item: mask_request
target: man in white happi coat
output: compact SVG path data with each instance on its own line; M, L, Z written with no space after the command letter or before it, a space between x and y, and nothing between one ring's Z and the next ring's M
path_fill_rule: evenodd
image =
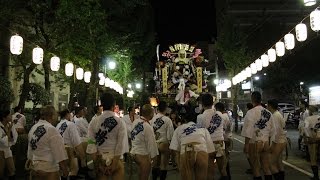
M112 94L106 93L101 96L101 103L103 107L104 111L102 115L90 122L88 130L88 142L87 153L92 156L95 169L97 175L97 179L104 180L108 179L110 176L114 180L124 180L124 166L120 158L121 158L124 153L128 152L128 142L127 133L126 129L125 124L120 118L116 117L113 111L115 104L115 100Z
M94 115L91 120L91 121L95 119L100 116L103 112L103 106L101 105L99 106L95 106L94 109L95 114Z
M282 154L286 147L287 141L285 126L286 124L285 120L283 116L278 110L278 101L274 99L268 101L267 106L268 110L272 113L273 119L273 130L271 140L272 141L271 148L271 171L273 175L275 180L284 180L285 174L284 170L284 166L282 162L283 158L282 159Z
M63 139L56 128L51 124L55 124L57 120L57 114L53 106L46 106L41 109L40 114L40 120L33 126L29 132L28 137L29 142L27 155L28 159L26 166L31 172L32 179L41 180L45 179L50 180L59 180L60 176L59 171L62 171L62 176L67 177L69 173L66 162L68 158L66 153Z
M166 102L162 101L160 101L158 107L159 113L156 114L151 121L151 125L153 128L155 135L156 141L158 145L159 154L157 164L158 162L157 166L152 169L152 172L153 180L156 180L158 176L160 176L160 180L165 180L167 175L167 167L169 163L169 158L170 152L169 147L173 134L174 131L173 124L170 118L165 115L168 107ZM160 165L160 170L159 168Z
M197 117L197 126L200 127L205 128L209 131L210 135L215 147L215 152L209 155L209 157L208 178L211 179L214 177L214 160L216 159L218 166L219 170L223 180L228 179L227 173L226 170L226 165L225 146L223 132L223 127L224 121L223 123L222 113L218 111L216 113L215 111L212 106L213 106L213 96L210 94L204 94L201 98L202 105L204 109L204 112Z
M17 134L24 134L26 133L25 129L26 125L26 118L21 112L21 108L18 106L14 108L14 114L12 116L12 120L14 124L14 128L15 127L17 132L19 133Z
M252 163L253 167L253 174L255 180L262 180L261 172L261 167L264 172L265 180L272 180L272 177L270 167L270 159L269 152L270 148L269 143L269 138L271 137L273 128L273 120L272 113L262 106L261 103L262 98L260 92L255 91L251 95L251 100L254 107L248 111L244 119L244 123L241 135L245 137L245 141L244 152L249 154L249 158ZM253 145L249 149L249 144Z
M81 144L81 140L79 135L78 134L77 126L72 122L71 121L71 115L69 110L64 110L60 112L61 121L60 119L60 121L56 127L62 137L63 137L66 151L68 155L68 162L70 171L69 175L69 179L72 180L76 180L78 174L79 168L77 155L79 158L81 163L81 167L86 167L85 152Z
M139 167L139 180L148 180L152 165L156 164L157 156L159 155L158 151L158 147L156 141L152 126L151 126L149 121L153 118L154 114L154 110L152 106L149 104L147 104L142 107L141 111L141 115L140 119L135 120L133 124L133 129L131 133L132 147L131 151L130 151Z
M210 134L206 128L198 128L194 122L197 118L191 113L184 117L187 122L179 126L174 132L172 140L170 144L170 149L176 151L176 155L180 174L182 179L187 180L192 180L194 176L196 180L207 180L208 164L208 160L209 154L215 151L214 145L212 140Z
M18 134L16 130L12 121L12 117L9 110L2 110L4 111L0 111L0 179L4 179L5 178L4 174L6 168L6 176L7 174L9 180L14 180L15 178L15 167L12 152L10 148L10 147L16 143L18 136Z
M310 156L310 160L311 168L313 172L313 177L310 179L315 180L319 180L318 167L318 149L320 141L320 116L318 111L318 107L314 106L309 106L309 116L305 120L304 124L305 128L304 129L305 141L308 146L308 148Z

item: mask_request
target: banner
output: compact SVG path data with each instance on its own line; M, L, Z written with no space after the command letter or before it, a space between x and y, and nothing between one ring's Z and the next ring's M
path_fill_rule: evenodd
M162 81L163 93L166 94L168 93L167 84L168 86L167 78L168 76L167 75L168 71L167 73L167 67L163 68L162 69Z
M196 70L197 68L196 72L197 70L197 91L198 93L202 93L202 67L197 67Z

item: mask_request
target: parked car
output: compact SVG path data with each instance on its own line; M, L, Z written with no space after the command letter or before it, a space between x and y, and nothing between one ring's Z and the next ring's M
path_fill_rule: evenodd
M287 103L278 103L278 105L280 112L284 113L282 114L287 113L295 113L295 106L293 104Z

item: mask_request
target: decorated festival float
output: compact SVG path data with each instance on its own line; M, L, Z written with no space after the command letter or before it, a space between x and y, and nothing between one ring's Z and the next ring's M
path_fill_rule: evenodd
M174 102L179 106L189 106L191 101L195 101L198 96L203 92L207 92L207 76L202 72L206 72L207 61L202 55L202 50L193 45L179 43L169 46L169 50L161 53L162 57L160 61L159 46L157 48L157 57L158 59L155 70L156 92L156 96L163 98L161 99L167 98L167 101L172 104Z

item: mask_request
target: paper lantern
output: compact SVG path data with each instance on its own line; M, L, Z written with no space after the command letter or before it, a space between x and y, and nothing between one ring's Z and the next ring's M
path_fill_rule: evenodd
M22 53L23 49L23 39L22 37L18 35L15 35L11 37L10 42L10 50L12 54L16 55L20 55Z
M86 83L90 83L91 76L91 72L90 71L86 71L84 74L84 80Z
M104 75L103 73L98 73L98 77L100 78L105 76Z
M264 54L261 56L262 65L263 67L267 67L269 64L269 60L268 55Z
M306 24L301 23L297 25L296 25L295 29L297 41L302 42L306 40L307 38L307 28Z
M276 48L276 52L277 56L281 57L284 56L285 52L285 47L284 43L280 41L281 42L277 42L275 46Z
M268 50L268 56L269 62L274 62L276 59L276 53L275 49L272 48Z
M232 84L235 85L237 84L236 79L236 77L233 77L232 80Z
M81 68L77 68L76 71L76 76L77 80L82 80L84 77L84 70Z
M295 46L295 39L293 34L291 33L289 33L285 35L284 38L285 48L288 50L292 50Z
M105 77L103 76L101 76L99 80L99 85L104 85L105 83Z
M316 4L316 0L304 0L304 5L307 6L312 6Z
M50 66L52 71L58 71L60 67L60 58L56 56L55 56L51 58L50 62Z
M320 30L320 11L318 10L313 10L315 11L311 12L310 17L310 25L312 30L316 32Z
M250 66L251 70L251 74L256 74L257 72L257 67L255 63L252 63Z
M252 73L251 75L251 69L252 68L248 67L246 69L246 75L247 77L251 77Z
M261 59L257 59L255 62L257 71L261 71L263 66L262 65L262 60Z
M65 66L65 72L66 76L72 76L73 74L74 69L74 65L71 63L67 63Z
M33 49L33 52L32 57L34 58L32 58L34 63L37 64L41 64L43 61L43 49L39 47L37 47Z

